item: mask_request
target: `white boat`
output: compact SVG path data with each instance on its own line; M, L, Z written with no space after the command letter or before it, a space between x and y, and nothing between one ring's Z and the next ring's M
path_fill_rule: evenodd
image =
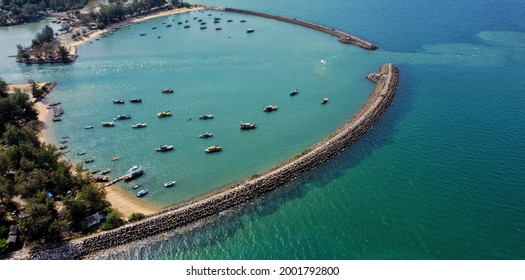
M137 197L141 197L147 194L149 190L147 189L143 189L145 190L141 190L137 192Z
M176 181L168 181L164 183L165 188L166 187L170 187L176 184Z

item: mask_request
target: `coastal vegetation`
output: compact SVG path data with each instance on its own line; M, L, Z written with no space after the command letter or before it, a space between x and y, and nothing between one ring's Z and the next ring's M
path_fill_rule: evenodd
M39 142L37 135L39 129L37 118L38 114L29 100L29 95L18 90L8 93L6 82L0 78L0 253L26 242L54 240L69 236L78 231L89 231L84 221L87 216L99 212L112 212L102 190L93 184L81 165L74 166L63 158L62 153L55 146ZM15 224L19 230L19 238L16 244L10 244L7 248L5 229Z
M34 63L55 63L60 62L65 63L73 61L77 56L70 54L69 50L57 40L55 40L53 29L47 25L43 27L41 32L36 34L30 47L25 47L19 44L17 46L17 54L16 56L17 62L33 64Z
M10 0L0 0L0 26L6 26L22 24L37 21L51 12L60 12L83 8L87 4L87 0Z

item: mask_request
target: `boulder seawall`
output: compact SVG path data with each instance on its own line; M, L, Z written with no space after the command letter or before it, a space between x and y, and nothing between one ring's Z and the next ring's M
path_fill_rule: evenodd
M250 15L268 18L302 26L326 33L334 36L339 37L339 42L347 44L352 44L367 50L374 50L378 49L378 46L372 43L353 35L338 30L302 20L282 16L259 12L255 11L224 7L205 7L211 9Z
M259 175L255 178L245 180L199 197L187 202L165 209L142 220L110 231L100 233L61 244L55 247L29 253L28 259L77 259L87 255L135 241L141 240L154 235L176 229L241 204L276 188L298 177L340 153L368 131L379 119L391 103L397 88L399 77L399 70L394 64L386 64L379 67L379 72L367 75L368 79L377 84L367 100L355 115L332 134L296 156Z

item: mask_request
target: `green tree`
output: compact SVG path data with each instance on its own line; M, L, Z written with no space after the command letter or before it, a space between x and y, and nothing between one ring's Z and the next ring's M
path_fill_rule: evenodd
M142 213L132 213L128 218L128 222L132 222L144 219L145 217L146 216Z
M113 211L112 211L107 215L106 220L102 229L105 230L110 230L119 227L124 224L124 221Z
M56 219L57 215L57 211L55 210L53 201L47 198L45 191L41 191L27 201L26 209L29 216L20 222L20 231L28 241L35 241L43 238L46 239L51 240L59 238L60 232L62 226Z
M7 84L1 77L0 79L0 98L5 97L9 96L8 95L7 92Z

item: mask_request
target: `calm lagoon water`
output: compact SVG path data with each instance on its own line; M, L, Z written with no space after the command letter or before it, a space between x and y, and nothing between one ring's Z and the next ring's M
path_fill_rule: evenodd
M55 79L61 82L51 99L62 101L66 112L64 122L53 128L56 136L70 135L72 153L79 149L87 150L96 160L97 167L111 167L120 172L135 164L146 166L145 184L151 184L149 201L165 205L202 193L261 171L315 143L345 121L362 104L373 86L362 77L387 61L401 67L401 83L392 105L377 125L357 143L332 161L266 196L177 232L160 236L149 242L130 245L99 257L114 259L524 259L525 203L525 122L524 69L525 23L520 15L525 5L522 1L423 1L332 1L328 4L320 1L238 1L208 0L201 3L259 10L307 20L340 29L367 39L379 45L380 51L370 52L339 44L335 38L298 27L268 20L229 14L235 21L229 26L224 21L222 32L209 29L168 30L161 19L133 26L80 48L81 59L69 66L29 67L6 63L0 70L0 76L14 80ZM133 120L118 122L116 128L102 129L98 122L109 120L118 114L132 114ZM143 97L143 104L112 105L111 99L126 98ZM208 156L201 150L212 142L224 146L224 152ZM258 122L257 130L241 132L238 128L238 121ZM163 143L175 144L175 151L156 155L154 148ZM177 179L181 184L168 191L157 185L167 179ZM146 121L150 127L136 132L129 127L133 121ZM155 115L160 109L176 112L172 118L158 120ZM269 104L280 105L279 111L265 115L260 108ZM216 114L216 119L200 122L196 116L205 113ZM196 136L206 131L214 132L218 136L205 141ZM173 87L176 93L162 96L160 88ZM330 96L329 106L321 106L318 101L325 96ZM287 95L292 88L299 88L300 94L292 98ZM93 131L82 130L83 126L92 123L97 127ZM112 155L122 156L118 164L110 161ZM245 28L256 28L255 34L245 34ZM239 18L247 18L247 26L237 22ZM193 14L179 16L192 21Z

